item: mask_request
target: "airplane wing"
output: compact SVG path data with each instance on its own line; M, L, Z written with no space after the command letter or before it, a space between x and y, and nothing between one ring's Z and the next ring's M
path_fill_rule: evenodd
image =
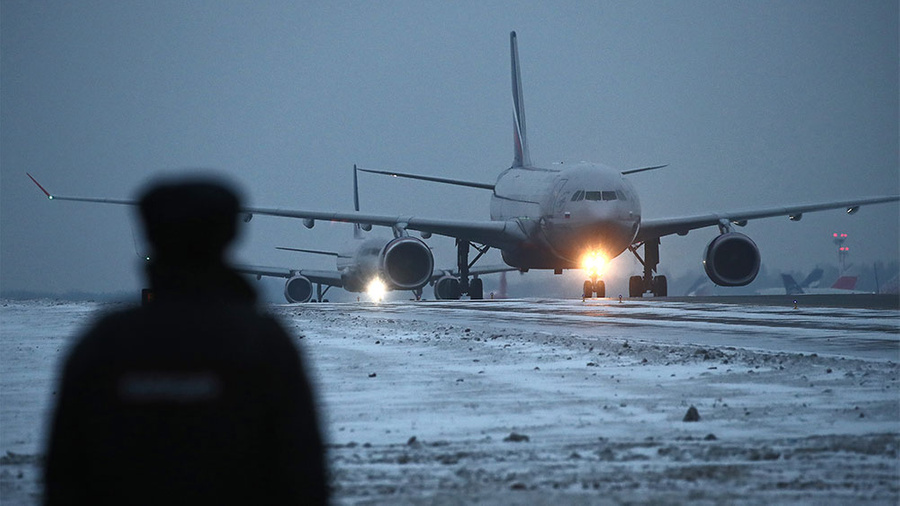
M413 216L383 215L366 214L357 212L325 212L267 208L243 208L243 213L304 219L313 224L316 220L354 223L413 230L471 241L497 248L503 248L508 245L523 241L528 238L521 223L516 220L502 221L470 221L421 218Z
M312 226L316 220L353 223L413 230L466 240L501 249L510 244L521 242L527 238L522 224L518 220L502 221L469 221L420 218L409 216L363 214L358 212L326 212L271 208L244 207L240 211L248 222L253 214L303 219L308 227ZM52 194L36 181L29 173L28 176L50 200L56 200L137 206L138 200L64 196Z
M297 275L302 275L314 283L343 288L341 276L339 271L300 269L292 269L276 267L266 267L243 265L235 265L234 269L242 273L256 276L277 277L289 279Z
M496 221L469 221L420 218L412 216L367 214L356 212L326 212L271 208L257 208L245 207L240 211L247 215L247 221L254 214L302 219L309 228L317 220L354 223L413 230L471 241L501 249L528 239L523 224L520 220ZM899 201L900 195L890 195L849 200L708 214L675 218L649 219L642 220L635 242L641 242L673 234L685 235L692 230L728 223L743 225L749 220L769 217L786 216L797 222L804 213L844 208L848 214L853 214L863 205ZM30 175L32 180L49 199L125 205L138 205L136 200L76 197L52 195Z
M848 214L853 214L863 205L891 202L900 200L900 196L892 195L822 203L777 207L720 213L674 218L642 220L635 242L641 242L673 234L685 235L691 230L720 225L722 222L743 225L747 220L780 216L787 216L794 221L798 221L804 213L845 208Z

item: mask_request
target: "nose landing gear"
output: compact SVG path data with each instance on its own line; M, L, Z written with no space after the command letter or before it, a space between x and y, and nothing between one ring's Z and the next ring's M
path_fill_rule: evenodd
M606 295L606 289L604 281L597 279L596 274L584 282L583 287L583 298L592 298L595 293L597 298L604 298Z

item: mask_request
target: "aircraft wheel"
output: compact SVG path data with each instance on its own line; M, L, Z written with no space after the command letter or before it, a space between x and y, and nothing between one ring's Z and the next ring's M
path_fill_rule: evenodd
M667 297L667 278L664 276L657 276L653 281L653 292L655 296L660 297Z
M469 285L469 294L470 300L479 300L483 299L483 282L480 278L472 279Z
M450 296L446 297L451 300L459 300L461 297L461 290L460 285L458 280L453 280L450 286Z
M593 285L592 281L588 280L586 280L583 285L583 296L585 299L594 297L593 296Z
M595 293L598 298L602 298L606 297L606 291L605 282L601 280L598 280L593 287Z
M643 280L641 276L631 276L629 279L629 297L634 298L642 296L643 292Z
M459 300L461 296L460 284L458 279L451 279L449 285L448 292L444 298L448 300Z

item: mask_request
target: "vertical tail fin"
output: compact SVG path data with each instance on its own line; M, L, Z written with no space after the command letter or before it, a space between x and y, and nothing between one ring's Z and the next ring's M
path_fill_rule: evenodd
M817 283L822 277L823 273L823 269L816 267L800 284L801 287L806 288L815 287L814 283Z
M359 202L358 181L358 177L357 175L358 171L357 166L358 165L354 164L353 169L353 188L354 210L359 213L360 207ZM355 239L361 239L362 237L361 225L358 223L353 224L353 233Z
M804 291L791 275L787 274L781 274L785 291L787 295L799 295L804 294Z
M359 200L358 185L358 169L356 164L354 164L353 169L353 182L354 204L354 211L359 212L360 210Z
M858 279L858 277L854 276L840 276L834 283L831 287L835 289L850 290L854 290Z
M518 54L516 33L512 31L510 37L513 112L514 126L514 156L513 167L531 166L531 162L527 144L526 135L524 104Z

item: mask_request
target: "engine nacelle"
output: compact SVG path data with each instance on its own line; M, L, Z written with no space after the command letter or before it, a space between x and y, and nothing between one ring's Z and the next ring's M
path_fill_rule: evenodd
M436 300L458 300L461 296L459 279L453 276L445 275L437 280L434 284L434 295Z
M301 275L295 275L295 276L287 280L285 284L284 293L286 300L291 303L303 303L308 302L312 299L313 291L312 282L307 278Z
M400 237L389 242L383 249L380 256L380 262L384 280L391 288L401 290L411 290L423 287L429 280L433 272L434 262L432 253L429 247L421 240L413 237Z
M760 254L757 246L750 238L743 234L734 232L730 232L718 236L708 244L703 261L705 270L709 278L716 284L722 286L745 286L754 280L758 273L760 265Z

